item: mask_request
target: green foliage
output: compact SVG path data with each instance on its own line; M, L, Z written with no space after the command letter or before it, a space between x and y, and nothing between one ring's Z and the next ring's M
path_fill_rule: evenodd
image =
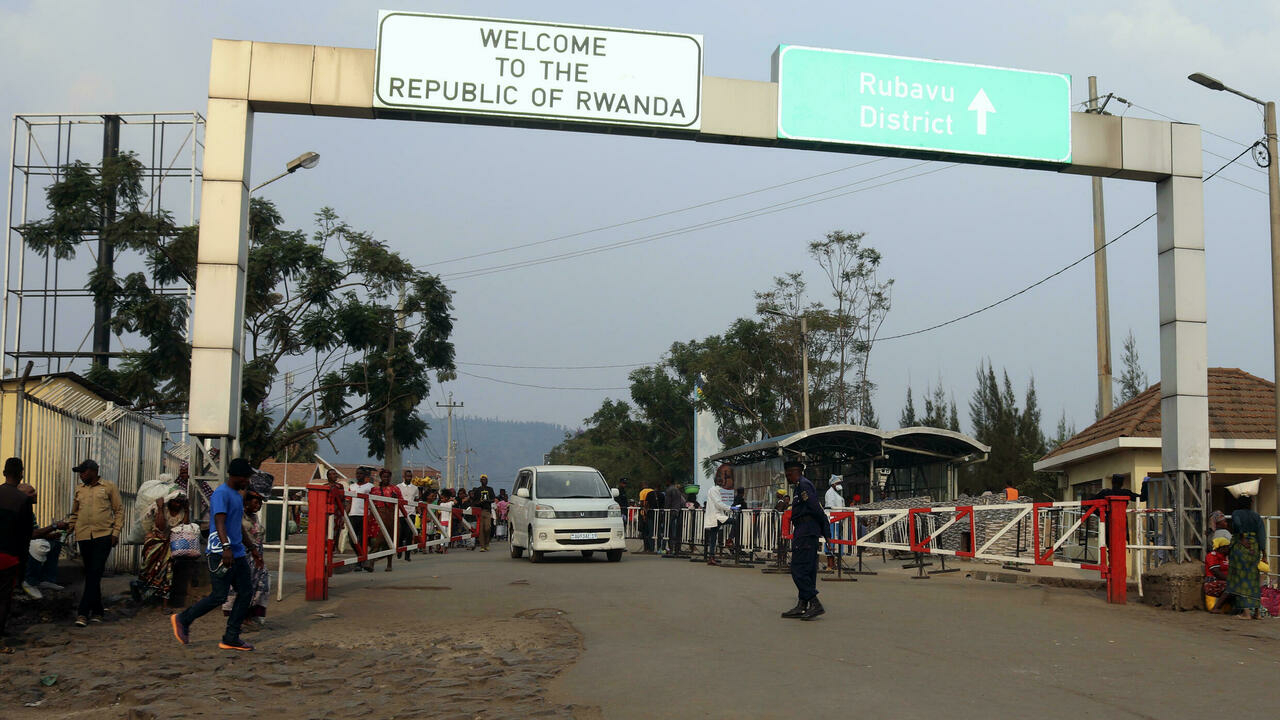
M977 387L970 402L970 415L974 437L991 448L987 461L971 466L961 479L961 490L977 494L987 490L997 491L1010 484L1037 500L1056 497L1056 482L1050 477L1038 476L1032 469L1032 464L1048 451L1040 424L1041 418L1033 379L1029 383L1020 409L1007 371L1002 371L1002 381L998 382L992 364L985 360L976 371Z
M1122 371L1117 381L1119 391L1116 406L1121 405L1131 400L1146 390L1149 385L1148 376L1142 368L1138 354L1136 341L1131 328L1123 344Z
M772 287L755 294L757 317L737 319L722 332L699 340L673 343L661 364L631 373L631 404L608 399L585 423L585 429L569 434L552 452L552 461L586 464L602 470L607 477L664 483L674 477L686 480L692 471L693 391L696 378L702 377L702 394L696 408L712 412L720 424L720 440L727 448L803 429L803 360L808 356L810 423L814 427L853 420L874 426L877 420L870 402L874 387L867 376L868 360L877 330L889 308L890 281L877 280L880 253L862 243L863 235L837 231L808 246L808 252L830 281L832 306L806 300L807 285L800 271L775 276ZM800 317L808 324L807 337L802 336Z
M914 405L912 389L908 385L906 403L900 415L899 422L899 427L911 427L917 425L916 411Z
M411 263L368 234L351 228L329 207L316 212L313 234L284 228L284 219L272 203L253 197L249 211L250 244L244 292L246 338L242 376L241 446L243 454L255 463L282 452L285 447L314 450L315 438L357 421L373 455L384 455L384 410L392 411L392 432L402 446L413 447L425 436L428 426L416 408L429 391L432 372L440 382L455 376L450 292L436 276L416 270ZM185 337L188 308L185 295L171 292L175 283L195 285L198 227L177 227L167 213L148 210L142 184L142 166L133 155L121 155L95 167L78 161L63 168L62 178L47 190L49 217L19 228L35 252L64 259L73 257L80 245L99 232L119 250L140 254L148 271L123 275L100 271L91 272L86 288L111 304L113 333L140 338L144 349L126 351L116 367L93 366L89 378L130 399L137 409L166 415L184 412L188 403L191 348ZM285 363L293 367L306 362L314 368L315 382L293 397L289 407L265 405ZM297 416L302 408L312 409L304 421ZM114 210L115 221L104 224Z

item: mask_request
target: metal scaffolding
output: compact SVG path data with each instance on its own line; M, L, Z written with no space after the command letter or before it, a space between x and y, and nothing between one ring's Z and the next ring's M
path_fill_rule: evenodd
M14 115L11 136L2 305L0 309L0 371L5 376L18 375L25 360L35 362L35 372L86 371L94 354L87 346L94 334L94 300L85 283L97 261L93 240L97 234L86 233L75 258L61 259L36 253L27 245L19 227L47 217L46 191L62 178L64 166L79 161L99 169L104 149L104 134L118 126L118 152L135 154L142 167L147 212L169 212L178 224L195 225L197 217L197 198L203 160L205 119L198 111L172 112L23 114ZM167 294L184 295L191 304L193 289L181 283L153 288ZM120 258L117 267L121 273L144 269L140 258ZM129 348L130 337L116 335L112 341L117 352Z

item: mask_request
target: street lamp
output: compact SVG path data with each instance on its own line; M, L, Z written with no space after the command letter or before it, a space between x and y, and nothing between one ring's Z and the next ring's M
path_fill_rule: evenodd
M1251 101L1263 107L1265 116L1264 123L1266 158L1268 169L1270 231L1272 269L1273 329L1273 346L1274 378L1280 385L1280 167L1277 163L1277 124L1276 105L1274 101L1267 102L1227 86L1220 81L1202 73L1192 73L1188 79L1211 90L1229 92ZM1276 468L1277 472L1276 495L1277 514L1280 514L1280 442L1276 444ZM1276 428L1280 435L1280 392L1276 392L1275 410Z
M764 313L793 320L799 319L801 330L802 368L803 400L803 430L810 430L810 411L808 374L807 329L807 319L803 314L798 317L788 314L777 308L768 307L761 309Z
M263 187L300 169L310 169L315 167L318 163L320 159L320 155L313 151L309 151L300 155L287 163L285 172L279 174L256 186L251 189L251 193L255 192Z

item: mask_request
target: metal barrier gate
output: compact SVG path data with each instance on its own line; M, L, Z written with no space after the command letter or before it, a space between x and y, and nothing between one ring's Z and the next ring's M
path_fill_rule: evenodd
M411 549L425 550L431 547L441 547L469 535L476 536L479 524L474 522L471 508L462 511L424 503L412 503L379 495L336 490L327 485L313 484L306 487L309 522L307 533L306 600L323 600L328 598L329 579L338 567L365 563ZM344 528L353 540L354 553L348 557L338 558L338 534ZM359 533L355 529L344 500L364 500ZM395 505L395 522L385 522L382 514L374 509L374 503ZM401 521L406 521L412 532L407 543L402 544ZM377 539L386 544L383 549L370 551ZM416 528L412 522L415 512L422 522Z

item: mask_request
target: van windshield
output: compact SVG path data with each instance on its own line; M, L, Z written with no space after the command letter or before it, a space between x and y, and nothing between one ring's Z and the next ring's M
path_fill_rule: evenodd
M535 480L535 495L538 499L599 498L611 498L611 493L603 478L598 472L586 471L549 471L538 473Z

